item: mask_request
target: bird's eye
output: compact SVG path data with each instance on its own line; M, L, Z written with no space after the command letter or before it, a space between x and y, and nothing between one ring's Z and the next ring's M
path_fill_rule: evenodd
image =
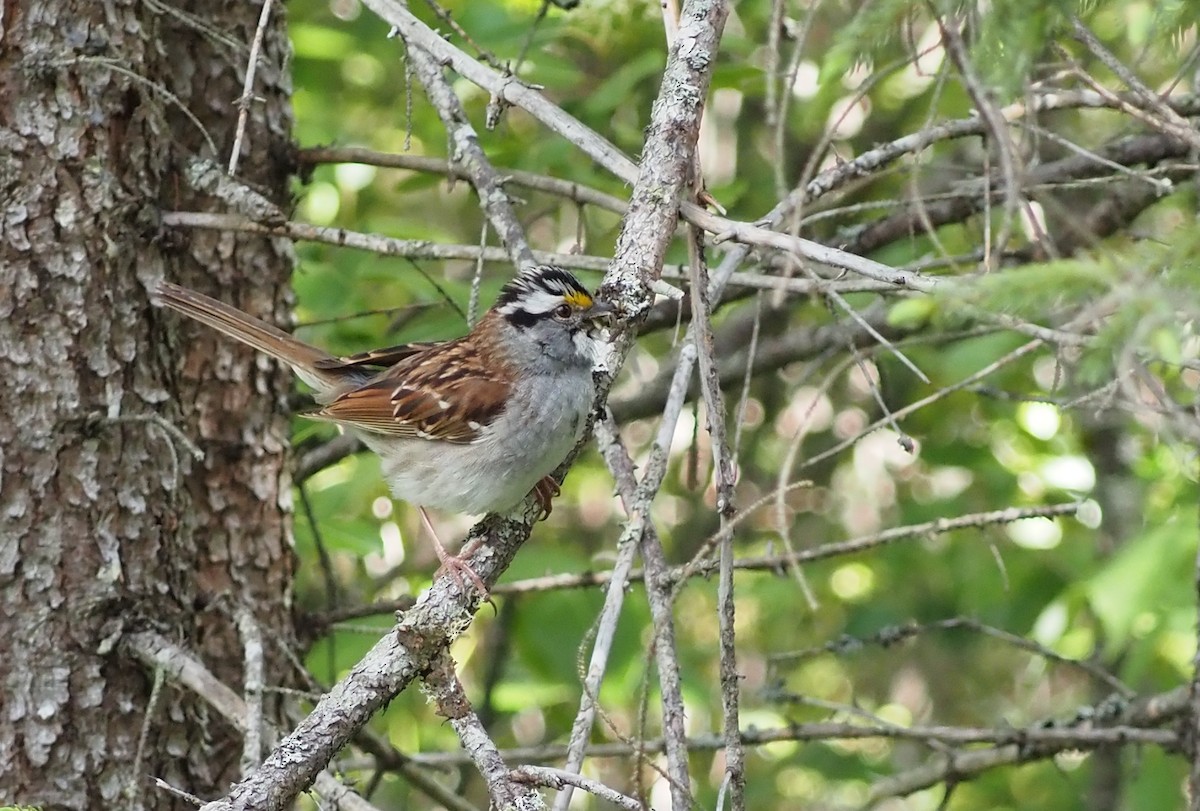
M572 314L572 309L569 305L564 303L556 307L553 312L554 317L560 320L567 320Z

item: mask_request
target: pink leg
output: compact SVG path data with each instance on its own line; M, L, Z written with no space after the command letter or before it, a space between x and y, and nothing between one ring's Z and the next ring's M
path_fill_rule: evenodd
M560 494L561 490L558 484L552 476L548 475L539 480L533 490L535 497L541 511L540 520L543 520L551 514L552 508L552 501L554 497Z
M466 575L487 601L489 597L489 591L483 581L462 556L455 556L448 553L439 538L424 508L418 507L425 528L433 540L436 553L441 565L437 573L444 572L450 576L456 583L461 591L465 594L467 590L462 575Z

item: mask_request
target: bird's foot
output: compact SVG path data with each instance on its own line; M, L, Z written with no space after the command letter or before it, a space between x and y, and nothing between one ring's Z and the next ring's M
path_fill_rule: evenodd
M490 592L483 580L472 568L464 555L455 556L448 553L437 534L424 508L418 508L425 527L433 540L436 553L441 565L434 575L435 580L443 572L453 579L463 594L467 594L467 590L464 575L478 590L482 597L484 602L490 602Z
M449 576L464 594L467 594L466 580L470 580L472 584L480 593L484 602L490 602L490 593L485 583L469 564L465 557L450 555L439 545L438 549L441 565L434 575L435 579L443 573Z
M550 516L552 509L552 500L562 492L558 483L550 474L540 479L532 490L541 512L538 520L544 520Z

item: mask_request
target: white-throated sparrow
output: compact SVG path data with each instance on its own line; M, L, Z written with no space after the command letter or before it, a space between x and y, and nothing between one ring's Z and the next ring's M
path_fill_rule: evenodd
M559 488L549 474L560 464L581 435L595 396L592 369L602 337L600 323L613 312L610 304L594 299L573 275L555 266L536 266L521 273L504 287L496 303L465 336L448 341L400 345L337 358L237 309L192 290L162 281L153 292L157 301L286 363L312 388L321 407L305 416L343 424L381 457L383 474L394 496L418 507L428 526L425 507L472 515L511 509L533 490L546 515ZM452 574L462 570L483 590L483 584L463 560L447 555L434 533L439 557Z

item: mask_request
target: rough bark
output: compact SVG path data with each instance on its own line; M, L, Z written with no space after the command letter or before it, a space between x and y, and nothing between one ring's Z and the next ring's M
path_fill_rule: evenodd
M242 2L164 4L130 1L51 0L37 3L5 2L0 14L0 190L0 437L0 802L59 808L175 807L178 801L152 787L153 775L201 797L220 793L237 777L242 745L232 728L207 715L199 702L167 685L153 708L148 704L155 676L121 654L120 636L134 629L151 627L197 651L223 680L240 690L242 651L233 616L250 610L273 643L291 640L288 598L292 568L286 468L287 424L278 407L289 383L276 367L149 306L146 286L163 276L211 292L263 316L283 315L291 247L262 237L198 232L184 242L162 238L155 218L162 208L215 209L219 204L192 191L183 174L195 156L224 162L232 145L241 83L259 8ZM284 26L277 13L266 33L239 175L278 203L286 199L290 124ZM279 643L267 648L267 682L281 683L287 670ZM189 22L189 17L239 43L238 49ZM194 459L182 436L196 443L204 458Z

